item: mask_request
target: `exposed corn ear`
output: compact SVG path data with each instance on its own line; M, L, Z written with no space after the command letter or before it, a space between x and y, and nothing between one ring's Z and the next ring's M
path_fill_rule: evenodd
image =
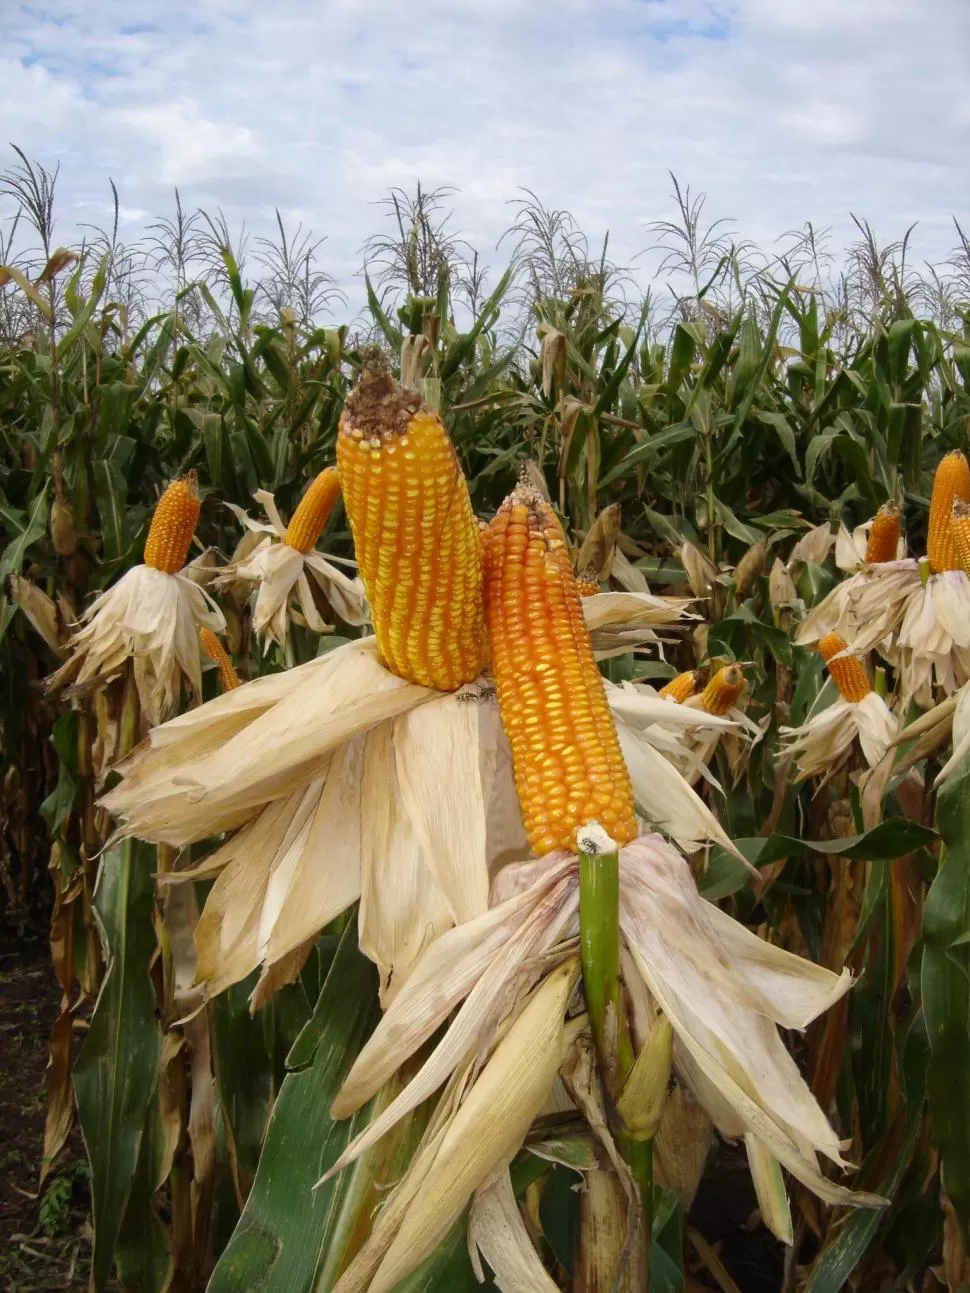
M864 561L869 564L883 563L894 560L897 554L900 534L900 515L895 503L889 502L881 506L871 524Z
M952 508L950 526L950 538L955 565L970 577L970 504L955 498Z
M956 568L950 536L950 523L954 499L965 503L970 501L970 466L964 454L957 449L945 454L939 463L934 478L929 514L927 548L927 555L932 572Z
M171 574L176 573L184 565L199 516L201 504L198 493L196 472L191 472L184 477L171 483L161 496L153 515L144 551L144 565Z
M240 680L233 666L229 656L221 641L211 629L202 626L200 630L201 642L206 655L218 665L221 691L226 692L240 686Z
M846 650L847 644L842 636L834 632L826 635L818 643L818 649L826 663L828 671L843 698L851 702L858 702L872 690L865 668L857 656L851 655L840 656L839 653Z
M659 690L658 695L662 698L669 698L677 702L681 703L696 692L698 681L698 670L690 670L681 673L672 679Z
M598 581L593 577L581 577L577 579L577 586L580 596L584 598L598 594L600 590Z
M337 469L331 466L318 474L303 496L286 529L284 541L288 546L302 553L310 552L315 546L340 495L340 484Z
M485 549L485 601L492 660L503 723L510 742L516 785L529 842L537 856L562 848L576 850L576 830L594 819L621 845L637 837L631 786L600 674L594 658L563 530L552 510L536 491L520 486L507 498L490 524Z
M341 417L337 445L338 471L360 571L369 602L379 650L388 668L403 679L447 692L477 677L487 658L482 587L480 540L463 473L444 425L417 396L392 379L384 356L371 352Z
M733 664L720 668L711 678L702 692L700 700L702 709L709 714L720 716L727 714L737 701L744 686L743 672L739 665Z

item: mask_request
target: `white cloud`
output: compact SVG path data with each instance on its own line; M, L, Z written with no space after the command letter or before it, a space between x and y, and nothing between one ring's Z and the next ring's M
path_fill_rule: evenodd
M108 174L119 186L131 237L142 213L169 214L176 184L186 205L221 205L230 221L267 232L274 206L294 212L327 241L323 259L353 293L361 242L384 218L376 204L392 186L455 184L456 224L488 258L512 214L508 202L526 185L550 206L569 208L596 242L609 227L614 257L627 264L648 241L647 222L670 214L668 169L709 196L707 214L733 216L740 232L768 246L781 233L810 220L846 241L854 234L849 212L859 213L888 241L918 219L913 253L940 261L953 243L951 215L970 220L968 75L970 71L970 5L960 0L589 0L467 0L328 0L279 0L272 7L245 0L131 0L123 6L94 0L70 14L19 6L5 12L5 57L0 62L0 111L7 137L50 166L60 159L61 238L71 237L73 223L109 214Z

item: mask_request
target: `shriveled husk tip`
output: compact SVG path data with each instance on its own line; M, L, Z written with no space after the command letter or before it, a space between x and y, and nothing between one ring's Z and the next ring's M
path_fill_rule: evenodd
M370 1283L361 1284L352 1264L336 1288L339 1293L366 1288L369 1293L388 1293L425 1259L459 1216L472 1193L498 1169L507 1165L522 1143L531 1124L546 1099L561 1062L564 1042L564 1013L579 975L578 959L574 956L551 972L533 992L505 1034L447 1127L432 1162L422 1161L422 1180ZM398 1189L414 1188L406 1175Z

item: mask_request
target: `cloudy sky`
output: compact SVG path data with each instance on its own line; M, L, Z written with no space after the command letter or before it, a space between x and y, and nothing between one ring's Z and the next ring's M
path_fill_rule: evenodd
M548 205L569 208L593 239L610 230L614 259L627 264L651 239L647 224L672 213L668 170L708 197L707 213L735 217L739 232L770 248L778 235L811 220L843 245L852 235L850 211L866 217L884 240L896 238L915 220L914 255L941 261L954 244L952 214L970 227L970 5L968 0L429 0L260 0L95 0L25 4L5 0L0 65L0 116L5 137L50 167L60 161L58 241L75 237L77 225L108 219L109 175L121 190L123 237L132 238L154 215L171 213L175 185L187 206L221 207L231 222L265 233L275 208L326 236L325 266L356 295L361 242L384 218L376 203L394 186L453 184L456 226L488 258L511 217L509 203L526 186Z

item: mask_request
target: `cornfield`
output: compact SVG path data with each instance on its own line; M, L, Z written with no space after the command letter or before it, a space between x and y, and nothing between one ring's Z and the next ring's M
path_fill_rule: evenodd
M914 270L905 241L882 247L866 224L840 265L810 225L770 258L704 221L703 201L675 184L678 218L654 226L662 276L646 297L569 219L526 194L507 237L509 266L493 283L448 221L443 193L391 194L389 225L365 244L366 310L350 323L320 322L346 306L302 229L249 244L217 216L176 207L138 247L120 244L116 227L72 248L56 241L56 175L20 154L0 182L10 226L0 246L0 752L0 903L8 941L45 929L61 1003L49 1031L43 1146L24 1180L45 1203L83 1139L90 1225L71 1243L66 1288L193 1291L622 1290L963 1290L970 1280L970 537L970 247L958 226L949 264ZM6 1286L35 1289L39 1229L0 1255Z

